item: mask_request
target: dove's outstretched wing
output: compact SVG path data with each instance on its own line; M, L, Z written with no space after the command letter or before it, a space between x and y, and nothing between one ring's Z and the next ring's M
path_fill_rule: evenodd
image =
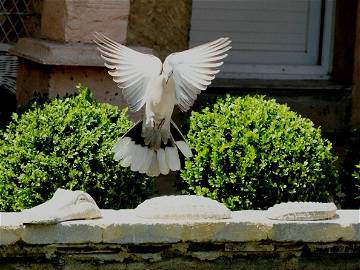
M223 64L222 60L227 56L226 52L231 48L229 45L232 41L228 38L220 38L216 40L190 49L185 51L172 54L165 59L164 65L170 65L173 72L173 78L175 82L177 104L181 110L186 111L192 106L198 95L202 90L206 90L207 86L210 85L215 76L219 71L219 67Z
M105 66L112 70L108 72L113 78L113 79L123 91L123 95L126 100L131 111L139 111L145 103L145 92L150 79L155 76L159 76L162 69L162 64L159 58L152 55L141 53L122 45L99 33L95 33L95 38L94 42L99 46L99 50L103 59L105 60Z

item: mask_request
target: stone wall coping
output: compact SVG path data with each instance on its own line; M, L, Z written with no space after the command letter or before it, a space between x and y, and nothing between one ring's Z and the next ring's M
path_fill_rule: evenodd
M118 244L158 244L184 242L242 242L265 241L294 242L315 242L327 243L339 241L352 242L360 242L360 210L338 210L336 218L331 220L315 221L287 221L271 220L266 217L266 211L256 210L236 211L232 213L232 219L212 220L163 220L145 219L135 216L134 210L102 210L102 219L69 221L53 225L21 225L21 213L0 213L0 245L11 245L17 243L23 243L31 245L46 244L76 244L95 243Z
M103 67L105 62L101 58L95 44L87 43L63 43L40 39L34 38L21 38L14 47L9 50L10 53L19 57L27 59L37 63L46 65L77 66L86 66ZM153 54L153 50L149 48L138 46L129 46L129 47L142 53Z

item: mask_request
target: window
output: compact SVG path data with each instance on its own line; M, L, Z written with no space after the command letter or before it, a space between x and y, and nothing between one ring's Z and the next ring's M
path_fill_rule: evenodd
M16 79L17 59L15 56L11 56L8 52L9 48L11 48L10 44L16 43L21 36L27 36L29 33L27 19L34 15L31 0L19 0L15 1L5 0L0 0L0 95L2 96L4 91L9 91L15 94L16 88Z
M334 0L219 0L193 0L192 16L190 38L190 47L225 35L232 39L232 49L220 76L232 78L281 79L328 79L331 71L332 42L334 23Z

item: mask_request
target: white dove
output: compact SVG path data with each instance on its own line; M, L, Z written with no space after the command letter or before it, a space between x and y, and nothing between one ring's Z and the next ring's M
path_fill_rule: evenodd
M174 107L177 104L182 111L186 111L192 106L198 95L210 85L215 76L219 72L218 68L223 64L222 60L227 56L226 52L231 48L229 38L220 38L214 41L180 52L170 54L162 64L160 59L152 55L138 52L118 43L99 33L95 33L95 40L102 57L105 61L105 66L112 70L108 72L121 89L131 111L139 111L145 104L145 114L143 120L139 122L124 135L118 141L113 148L114 158L121 161L120 165L150 176L157 176L161 173L165 175L171 170L176 171L181 168L178 150L186 157L191 157L192 153L179 129L171 119Z

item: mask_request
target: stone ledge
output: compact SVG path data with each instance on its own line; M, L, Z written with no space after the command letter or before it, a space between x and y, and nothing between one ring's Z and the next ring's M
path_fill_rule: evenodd
M351 92L352 86L349 84L344 84L329 80L270 80L248 79L236 79L216 78L210 87L215 90L223 91L224 88L229 89L240 89L252 92L264 91L281 92L285 91L289 95L294 95L298 94L303 91L310 91L320 93L327 93L331 92L331 94L344 95L344 93Z
M19 57L27 59L44 65L67 66L81 66L104 67L104 62L101 58L95 44L73 43L63 43L33 38L21 38L15 46L9 50L10 53ZM153 54L153 49L143 47L129 46L133 49L142 52L142 53Z
M295 222L291 221L276 221L265 218L265 211L257 211L253 210L232 212L232 218L218 221L202 220L191 221L149 220L136 217L133 210L102 210L103 218L95 220L84 220L64 222L56 225L21 225L20 213L0 213L0 245L12 245L18 243L33 245L44 244L79 244L94 243L117 244L160 244L184 242L245 242L264 241L287 242L330 243L338 241L347 242L360 242L360 210L337 210L337 218L332 220Z

